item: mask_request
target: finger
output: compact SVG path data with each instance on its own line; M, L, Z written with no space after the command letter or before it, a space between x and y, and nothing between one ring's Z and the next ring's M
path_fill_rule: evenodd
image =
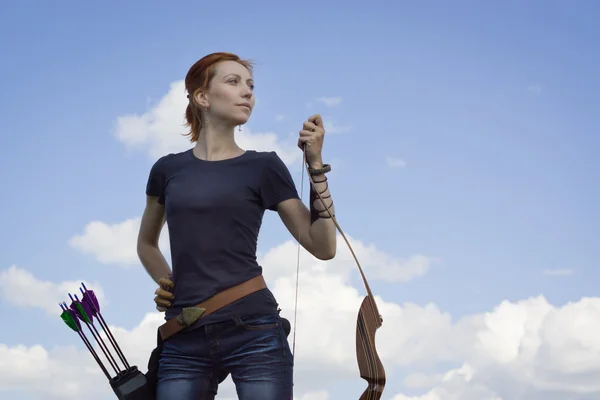
M172 303L169 301L164 299L157 296L154 299L155 303L159 306L167 307L171 307Z
M305 130L312 131L314 132L317 128L317 124L316 126L313 122L307 121L306 120L303 124L303 129Z
M321 115L317 114L314 115L308 118L308 122L309 121L314 124L318 127L322 128L323 127L323 123Z
M316 133L308 130L301 130L299 133L300 137L314 137Z
M164 290L160 288L158 288L157 290L156 288L155 294L159 297L169 300L173 300L174 299L174 295L170 292Z
M163 289L159 287L155 290L155 294L159 294L163 295L167 297L169 297L173 296L173 291Z
M307 148L311 146L312 142L308 139L301 138L300 140L299 138L297 145L300 149L304 151Z
M155 303L167 306L171 306L172 304L170 300L166 298L159 296L155 296L154 299Z
M160 287L166 290L171 289L174 287L174 284L172 280L164 277L160 279L159 282Z
M298 147L303 150L306 148L304 147L308 148L311 147L314 143L313 139L310 137L300 137L298 141Z
M166 310L170 308L172 306L169 304L156 303L156 308L159 309Z

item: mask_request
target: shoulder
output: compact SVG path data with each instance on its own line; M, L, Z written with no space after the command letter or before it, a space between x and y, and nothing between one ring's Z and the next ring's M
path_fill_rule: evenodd
M275 168L276 169L287 168L283 160L276 151L255 151L255 156L260 162L262 168L271 169Z
M170 153L166 155L162 156L156 160L151 169L153 172L165 174L166 173L175 166L179 165L189 159L189 150L181 152L175 153Z
M259 156L262 161L260 164L260 174L262 183L267 182L272 185L275 184L287 186L293 186L293 179L290 170L282 158L276 151L264 151L266 152L261 152Z
M156 164L161 165L167 165L178 162L183 162L184 160L188 160L190 155L191 149L188 149L188 150L176 153L170 153L159 158L156 162Z
M246 150L244 156L236 160L232 161L231 165L243 166L248 171L252 173L268 173L269 170L279 170L288 168L279 156L276 151L268 151Z

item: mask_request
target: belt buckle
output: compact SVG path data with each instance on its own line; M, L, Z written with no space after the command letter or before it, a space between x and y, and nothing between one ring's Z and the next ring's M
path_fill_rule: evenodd
M206 310L205 308L187 307L182 309L181 313L175 318L179 323L188 327L193 324L203 315Z

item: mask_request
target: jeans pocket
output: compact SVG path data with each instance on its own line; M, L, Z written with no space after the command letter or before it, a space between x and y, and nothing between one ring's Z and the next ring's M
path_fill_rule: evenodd
M261 315L257 316L255 315L253 316L238 317L237 321L237 325L242 328L246 330L256 331L257 330L265 330L274 329L279 327L281 323L279 315Z

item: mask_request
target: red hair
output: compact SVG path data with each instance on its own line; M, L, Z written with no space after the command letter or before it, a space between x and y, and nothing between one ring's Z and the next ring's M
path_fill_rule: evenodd
M253 65L251 61L241 59L235 54L224 52L216 52L208 55L197 61L189 70L185 79L185 86L190 101L185 111L186 121L186 126L190 127L190 131L185 136L190 136L190 142L197 142L202 125L202 109L196 105L195 96L199 90L207 90L212 79L216 73L216 64L223 61L234 61L239 63L245 67L252 73L252 69Z

